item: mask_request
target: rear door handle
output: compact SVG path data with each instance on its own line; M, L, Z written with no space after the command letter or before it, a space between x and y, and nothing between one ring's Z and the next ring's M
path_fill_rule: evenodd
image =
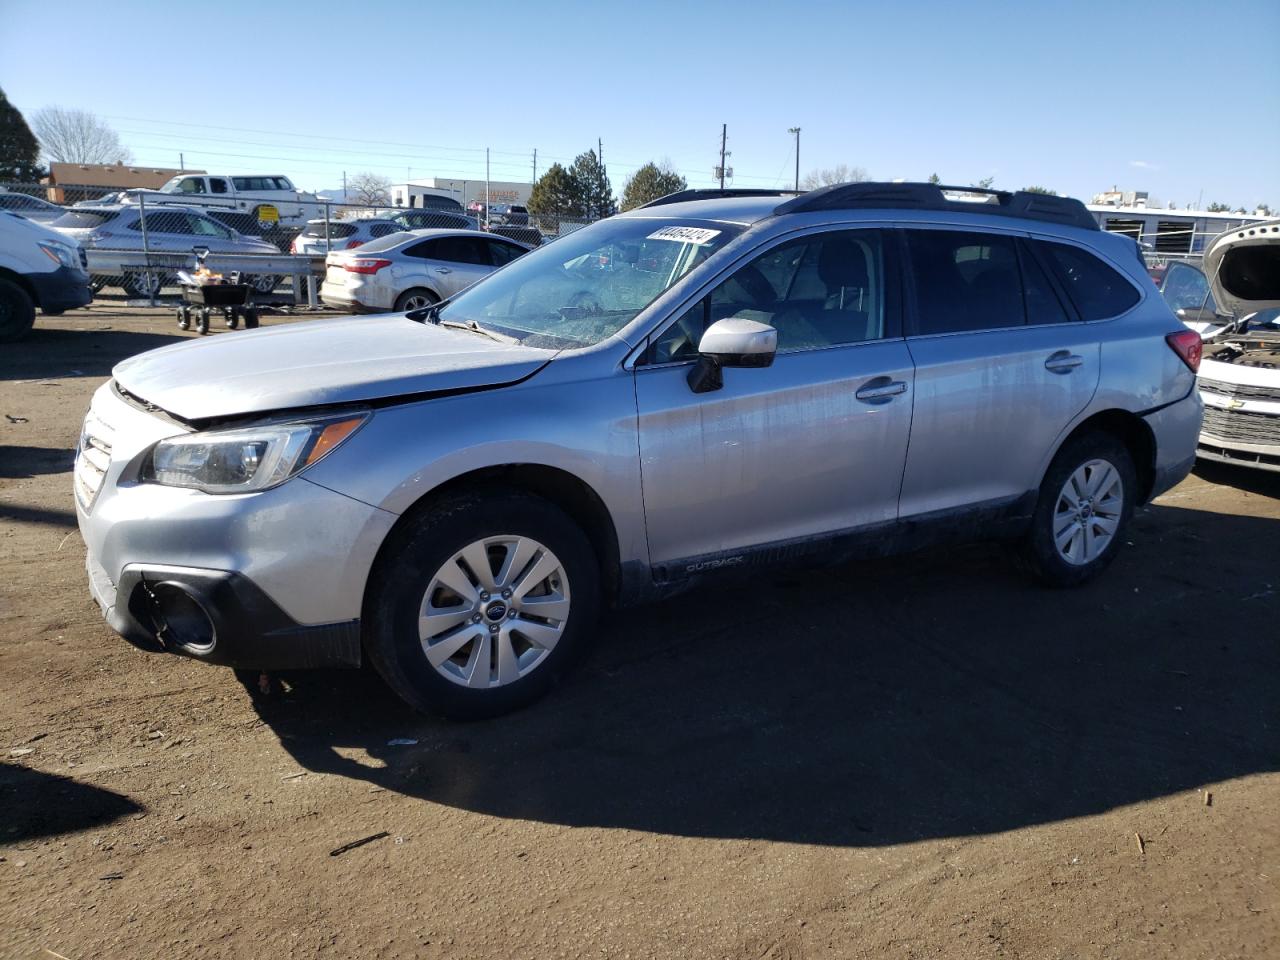
M858 400L870 402L888 400L895 396L905 393L908 385L903 381L893 381L883 377L879 377L872 380L856 391L855 396Z
M1053 353L1045 362L1045 368L1051 372L1065 374L1082 365L1084 361L1083 357L1064 351Z

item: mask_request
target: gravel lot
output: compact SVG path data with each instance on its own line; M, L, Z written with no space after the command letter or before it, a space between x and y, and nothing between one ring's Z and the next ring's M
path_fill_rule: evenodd
M629 613L603 631L596 655L550 700L500 721L459 726L412 715L367 671L281 675L263 694L255 678L134 649L107 630L88 595L70 488L71 451L90 395L117 360L178 338L170 316L106 300L62 318L41 318L31 339L0 350L0 957L222 957L327 958L492 957L1261 958L1280 954L1280 475L1204 468L1139 514L1124 552L1101 582L1077 592L1047 592L1023 580L992 545L830 569L781 573ZM334 856L341 845L386 832L381 838Z

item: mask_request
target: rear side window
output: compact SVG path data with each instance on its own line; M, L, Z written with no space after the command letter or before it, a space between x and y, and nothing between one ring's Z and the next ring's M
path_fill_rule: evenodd
M1033 241L1035 247L1056 273L1061 284L1084 321L1101 320L1117 316L1134 306L1140 298L1137 289L1117 271L1089 252L1073 246L1045 241Z
M1028 323L1034 325L1055 324L1072 322L1073 318L1068 313L1045 272L1029 248L1022 247L1021 254L1022 277L1027 318Z
M489 254L481 238L455 236L438 238L427 242L428 251L425 258L465 264L491 265Z
M960 231L909 230L906 234L916 288L918 334L924 335L1022 326L1025 322L1023 293L1015 238L1002 235Z
M393 233L400 232L400 228L398 225L383 223L373 225L370 229L371 236L375 238L381 238Z

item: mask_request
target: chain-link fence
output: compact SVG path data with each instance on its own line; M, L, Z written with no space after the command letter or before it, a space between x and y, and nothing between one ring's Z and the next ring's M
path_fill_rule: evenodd
M255 289L258 300L315 304L328 253L349 250L397 232L430 229L480 230L508 238L534 248L589 224L592 218L555 214L531 214L523 206L504 204L473 204L474 210L444 199L430 206L397 207L384 203L337 202L305 194L260 192L231 195L167 193L151 190L121 190L105 186L0 182L0 210L7 210L67 234L85 247L95 292L122 290L126 296L157 302L177 281L178 271L194 269L198 252L223 271L238 270Z

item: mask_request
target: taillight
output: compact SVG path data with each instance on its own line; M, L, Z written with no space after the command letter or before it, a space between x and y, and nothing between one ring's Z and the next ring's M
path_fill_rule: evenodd
M291 241L290 250L291 254L297 255L298 251L298 239L300 239L296 237Z
M1166 340L1170 347L1188 367L1193 373L1197 373L1202 359L1203 345L1201 335L1197 332L1190 329L1167 335Z
M343 267L347 272L370 275L375 274L380 270L391 265L392 261L384 259L354 259L344 262Z
M351 240L346 244L345 249L353 249L358 247L362 245L364 241L356 240Z

